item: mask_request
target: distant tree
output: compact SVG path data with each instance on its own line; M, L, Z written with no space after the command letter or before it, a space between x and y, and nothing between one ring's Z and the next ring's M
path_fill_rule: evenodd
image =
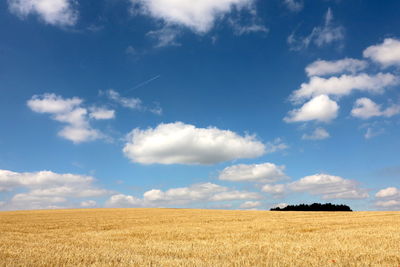
M352 211L350 207L346 205L338 205L330 203L323 204L319 203L314 203L310 205L305 204L295 205L289 205L283 208L278 207L274 208L271 208L270 211L348 211Z

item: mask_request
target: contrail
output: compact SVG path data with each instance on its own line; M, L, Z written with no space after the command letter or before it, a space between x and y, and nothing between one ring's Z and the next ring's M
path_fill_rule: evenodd
M161 75L158 75L150 79L139 84L132 88L127 90L126 92L129 92L137 89L144 86L153 81L161 77Z

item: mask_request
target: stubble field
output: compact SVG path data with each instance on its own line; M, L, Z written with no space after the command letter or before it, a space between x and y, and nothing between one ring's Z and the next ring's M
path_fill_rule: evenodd
M400 266L400 212L356 212L350 213L241 211L172 209L88 209L84 210L59 210L0 212L0 266L112 266L116 265L127 266L391 266L396 267Z

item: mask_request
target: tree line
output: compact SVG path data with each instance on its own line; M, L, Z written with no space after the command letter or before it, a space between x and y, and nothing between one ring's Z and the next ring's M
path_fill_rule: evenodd
M330 203L323 204L319 203L314 203L310 205L306 204L293 205L289 205L283 208L278 207L274 208L271 208L270 211L348 211L352 211L350 207L342 204L338 205Z

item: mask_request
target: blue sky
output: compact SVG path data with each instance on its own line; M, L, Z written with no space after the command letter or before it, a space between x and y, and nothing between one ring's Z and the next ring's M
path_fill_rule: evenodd
M389 0L384 2L353 0L346 1L256 0L197 0L190 3L182 0L103 0L99 1L61 0L9 0L0 2L0 109L0 210L93 207L170 207L248 209L266 209L278 205L317 202L345 203L357 210L400 210L400 165L398 153L400 146L400 36L399 1Z

